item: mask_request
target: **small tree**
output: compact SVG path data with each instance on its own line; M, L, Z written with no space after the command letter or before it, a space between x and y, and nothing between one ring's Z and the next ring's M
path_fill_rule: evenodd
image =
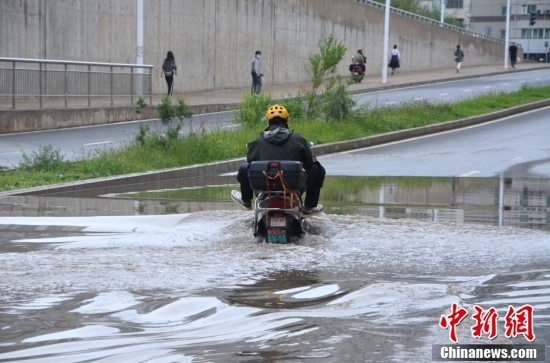
M166 146L172 139L177 139L180 131L183 126L183 122L185 118L191 118L193 114L191 108L186 104L185 100L180 98L177 100L177 104L173 105L171 97L167 96L162 99L161 103L157 105L158 116L165 127L164 133L165 137L159 137L158 141L161 146Z
M311 78L311 88L301 92L302 96L305 100L307 109L306 114L307 118L316 118L323 116L329 119L340 119L346 116L351 110L355 103L347 91L347 86L341 82L341 78L337 73L337 66L344 57L347 49L342 43L331 35L319 41L319 53L308 55L309 63L305 67L307 72Z
M321 87L324 85L325 92L330 91L336 84L340 82L340 78L337 72L337 66L344 57L346 49L342 42L338 40L332 35L320 40L319 41L319 53L309 55L309 64L305 64L306 71L311 78L312 86L303 92L307 107L307 117L314 118L319 116L318 97L321 91Z
M147 107L147 103L145 101L144 97L140 95L140 97L139 95L136 102L136 106L134 107L134 111L137 115L141 115L143 109Z

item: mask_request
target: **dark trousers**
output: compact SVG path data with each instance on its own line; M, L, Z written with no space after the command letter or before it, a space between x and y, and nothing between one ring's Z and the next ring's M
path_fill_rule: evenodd
M173 84L174 76L166 76L165 74L166 83L167 81L168 91L168 95L171 96L172 96L173 92Z
M306 186L306 195L304 205L312 208L317 206L320 195L320 191L323 185L326 173L324 168L317 160L309 169L305 169L307 177ZM243 163L238 172L237 179L240 184L241 194L243 202L248 202L252 200L253 196L253 191L250 185L247 173L249 167L249 163Z
M517 59L517 53L511 53L510 56L511 65L514 66L515 66Z
M256 95L260 94L262 87L262 77L253 75L252 78L252 83L251 92L254 96L255 93Z

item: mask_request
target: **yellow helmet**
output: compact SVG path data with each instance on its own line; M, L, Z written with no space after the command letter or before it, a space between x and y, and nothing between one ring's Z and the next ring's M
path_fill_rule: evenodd
M289 114L285 107L278 105L274 105L270 107L266 113L266 117L268 121L272 121L271 120L276 117L279 117L286 120L289 118Z

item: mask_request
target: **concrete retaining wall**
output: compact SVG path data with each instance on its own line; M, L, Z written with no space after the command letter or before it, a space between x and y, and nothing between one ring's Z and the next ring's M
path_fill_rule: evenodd
M60 109L15 110L3 110L0 114L0 134L30 131L47 130L61 128L85 126L114 123L131 120L139 119L131 107L103 107ZM152 107L146 107L141 114L141 119L149 119L156 117L156 109Z
M165 93L165 81L159 77L161 64L168 50L174 51L178 67L178 75L175 81L175 92L206 91L245 87L250 84L250 62L256 49L262 50L262 70L265 75L264 84L280 84L302 82L309 78L303 70L310 53L318 52L318 40L332 34L348 47L347 60L361 47L368 58L367 74L379 74L382 66L383 35L384 15L382 10L349 0L180 0L176 1L144 0L144 63L155 65L153 87L155 94ZM1 0L0 5L0 57L36 58L103 62L136 63L136 0ZM391 15L390 45L397 44L402 54L402 67L403 71L426 70L452 67L454 63L453 53L457 44L461 44L465 54L465 66L501 64L503 55L503 45L398 15ZM346 61L338 68L341 75L348 74Z
M157 118L157 108L149 106L143 109L141 115L138 116L134 111L133 107L125 106L108 107L74 108L19 110L2 110L0 113L0 134L45 130L105 124L151 119ZM190 105L193 114L199 114L232 110L236 104L208 104L206 105Z

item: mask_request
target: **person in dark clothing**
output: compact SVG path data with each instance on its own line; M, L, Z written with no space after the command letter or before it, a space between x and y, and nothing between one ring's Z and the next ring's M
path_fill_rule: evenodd
M172 51L168 51L167 56L163 63L160 77L162 78L164 74L167 83L168 91L168 96L172 96L173 92L173 86L174 76L177 75L177 68L174 56Z
M516 69L515 68L515 66L517 59L517 55L518 49L515 43L511 43L510 48L509 46L510 59L512 68Z
M457 47L454 53L455 56L456 68L457 73L459 73L459 70L464 59L464 52L460 49L460 45L457 45Z
M282 106L275 105L268 109L266 115L269 125L255 140L248 145L247 162L240 166L237 177L240 184L241 192L233 190L231 193L232 199L246 209L251 209L251 201L253 197L253 190L251 189L247 173L250 163L254 161L269 160L287 160L300 161L307 175L306 188L306 195L302 209L302 214L307 215L322 211L322 205L318 204L320 193L325 177L325 170L320 163L316 161L309 144L301 135L292 132L288 127L289 112Z
M394 45L394 47L391 52L390 55L391 55L390 60L389 66L392 70L392 73L390 74L394 75L396 73L396 69L400 67L400 53L398 49L397 50L397 45Z

